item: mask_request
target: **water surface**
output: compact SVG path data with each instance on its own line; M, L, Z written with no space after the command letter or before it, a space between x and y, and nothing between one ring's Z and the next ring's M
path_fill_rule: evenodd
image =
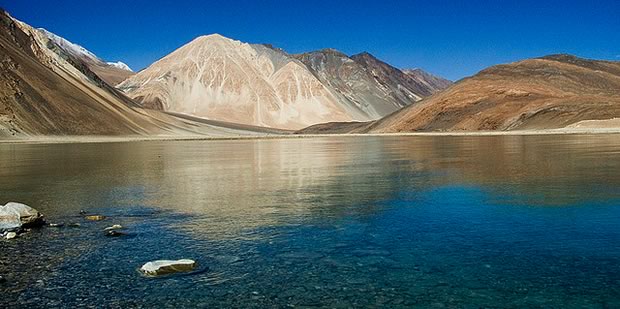
M51 222L80 223L81 228L42 228L13 241L0 241L0 275L8 279L0 285L0 307L14 306L117 307L281 307L294 306L349 307L620 307L620 135L561 136L415 137L355 137L269 140L143 142L98 144L0 145L0 202L21 201L41 210ZM193 258L200 262L202 273L158 279L143 278L136 270L146 261L161 259ZM102 229L115 223L128 227L129 238L104 238ZM86 222L79 214L80 210L109 216L104 222Z

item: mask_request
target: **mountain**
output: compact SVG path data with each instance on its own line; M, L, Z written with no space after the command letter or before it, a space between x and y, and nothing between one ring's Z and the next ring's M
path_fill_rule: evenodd
M359 110L363 113L366 119L376 119L393 112L439 90L440 89L418 84L413 78L401 71L377 59L368 53L364 53L350 57L334 49L325 49L293 56L304 63L323 84L331 88L341 103Z
M77 58L86 64L90 70L96 74L109 85L114 86L135 73L125 64L121 62L106 62L98 57L94 54L81 46L73 43L57 35L42 28L36 29L43 34L48 40L52 42L65 53Z
M568 55L551 55L545 57L521 61L514 63L494 66L484 70L472 77L464 79L448 89L417 104L406 108L376 122L369 131L375 132L383 132L464 130L468 131L487 130L542 129L561 128L591 120L606 121L620 117L620 62L590 60Z
M4 11L0 10L0 137L44 135L143 135L166 134L239 134L240 130L222 128L140 108L131 100L99 78L89 67L82 57L75 56L58 45L43 32L13 18Z
M312 124L333 121L366 121L378 118L419 100L423 95L407 88L414 84L413 79L403 72L375 59L372 64L361 64L336 50L326 50L300 55L290 55L269 45L243 43L215 34L197 38L119 84L118 88L145 107L186 114L215 120L286 129L299 129ZM393 78L382 75L390 73L396 74ZM374 70L375 66L391 70ZM419 89L427 86L415 84ZM435 91L427 90L425 94Z
M187 114L216 120L288 129L304 127L309 124L334 120L347 121L355 119L354 112L341 105L331 91L326 87L300 62L281 51L262 45L252 45L233 40L215 34L197 38L185 45L118 85L120 89L146 107Z

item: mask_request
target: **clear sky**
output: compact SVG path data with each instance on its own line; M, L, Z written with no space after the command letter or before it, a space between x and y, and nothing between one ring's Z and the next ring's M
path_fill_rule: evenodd
M52 1L0 0L0 5L15 17L36 27L43 27L83 46L108 61L124 61L135 70L139 70L200 35L214 33L250 43L270 43L291 53L297 53L329 47L351 54L366 51L399 68L411 68L418 67L454 80L473 74L487 66L555 53L569 53L588 58L620 60L620 0L559 1L529 0L513 1L491 0L448 1L436 0L416 1L366 0L348 1L291 0L287 1L220 1L108 0L104 1L74 0Z

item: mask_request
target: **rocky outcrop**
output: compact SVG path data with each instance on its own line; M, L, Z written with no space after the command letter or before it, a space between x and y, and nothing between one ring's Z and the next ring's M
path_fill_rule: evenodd
M37 227L42 226L45 222L43 215L35 209L27 205L14 202L10 202L5 205L0 207L0 232L13 231L17 231L23 228Z

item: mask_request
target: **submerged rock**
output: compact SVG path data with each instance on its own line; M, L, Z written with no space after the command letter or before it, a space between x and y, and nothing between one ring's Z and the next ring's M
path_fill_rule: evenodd
M49 223L49 227L56 227L61 228L59 227L64 227L65 224L63 223Z
M183 259L179 260L162 260L152 261L145 264L140 268L141 272L148 276L158 276L176 273L185 272L189 272L193 270L197 267L197 263L193 260L189 259Z
M118 237L126 235L125 233L114 230L107 230L109 231L105 231L104 235L108 237Z
M79 223L70 223L69 222L68 227L74 227L72 228L81 227L81 224Z
M0 207L0 231L16 231L22 228L39 227L46 223L45 222L42 214L35 209L24 204L14 202L10 202L5 205Z
M89 215L84 217L85 219L93 221L101 221L105 219L106 219L106 217L101 215Z

